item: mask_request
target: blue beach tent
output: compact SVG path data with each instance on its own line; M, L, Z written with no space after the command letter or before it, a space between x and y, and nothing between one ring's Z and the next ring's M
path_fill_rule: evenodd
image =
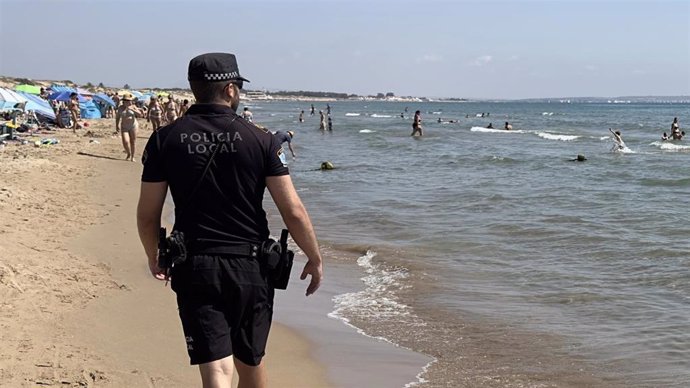
M102 118L101 112L96 104L91 100L87 100L84 102L80 102L79 107L80 105L80 114L82 119L98 119Z

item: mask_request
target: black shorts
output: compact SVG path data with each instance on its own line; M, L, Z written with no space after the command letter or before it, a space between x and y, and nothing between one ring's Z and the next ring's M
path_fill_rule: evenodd
M258 365L264 355L272 318L273 309L274 289L270 286L258 260L252 258L202 255L189 257L185 263L173 269L171 286L177 295L177 302L191 364L194 365L211 362L232 355L243 363L254 366Z

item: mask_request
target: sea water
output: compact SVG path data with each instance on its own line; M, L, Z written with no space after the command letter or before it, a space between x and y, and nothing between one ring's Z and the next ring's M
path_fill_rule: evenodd
M676 115L684 128L690 120L689 104L637 103L630 104L537 102L455 103L330 102L333 132L320 132L318 111L327 105L318 101L316 116L309 116L309 102L247 102L254 112L255 121L271 130L293 130L297 159L290 161L291 175L317 229L326 260L346 260L361 270L361 289L334 297L332 317L347 320L365 333L435 357L422 376L428 386L569 386L690 387L690 140L667 142L659 140ZM425 137L410 138L413 111L421 110ZM614 153L609 128L620 129L628 150ZM331 161L337 169L319 171L322 161ZM300 110L305 110L305 123L297 122ZM513 131L502 130L506 121L512 123ZM572 161L580 154L586 155L586 162Z

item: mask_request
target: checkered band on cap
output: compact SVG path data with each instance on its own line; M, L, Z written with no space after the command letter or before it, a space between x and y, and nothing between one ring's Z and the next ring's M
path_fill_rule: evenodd
M205 73L204 76L205 80L210 81L220 81L231 80L239 78L239 74L236 72L231 72L227 73Z

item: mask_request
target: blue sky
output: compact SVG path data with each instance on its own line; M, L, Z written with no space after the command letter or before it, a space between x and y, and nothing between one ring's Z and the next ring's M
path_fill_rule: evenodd
M690 1L386 1L382 0L278 1L120 1L0 0L0 74L38 79L68 79L83 84L89 82L118 87L186 87L186 68L190 58L203 52L222 51L237 53L241 73L252 81L249 87L272 90L311 90L369 94L393 92L397 95L480 98L519 98L581 96L690 95Z

